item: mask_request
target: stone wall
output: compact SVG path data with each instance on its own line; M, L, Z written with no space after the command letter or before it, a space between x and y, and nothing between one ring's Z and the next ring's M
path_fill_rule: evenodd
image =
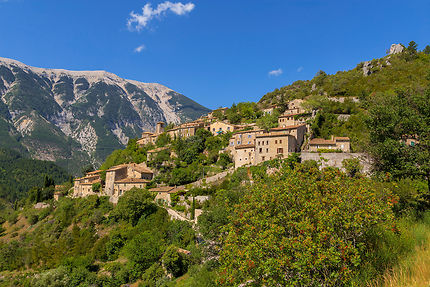
M344 159L357 158L359 159L361 164L363 167L363 172L366 174L370 174L371 170L371 160L368 154L362 153L318 153L302 152L301 155L302 162L308 160L321 161L322 167L329 167L327 166L337 167L342 169L342 162Z

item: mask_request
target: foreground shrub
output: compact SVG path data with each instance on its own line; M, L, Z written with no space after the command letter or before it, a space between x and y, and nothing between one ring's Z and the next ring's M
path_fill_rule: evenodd
M227 234L221 254L221 269L219 283L230 286L250 281L256 286L334 286L345 285L358 272L366 247L367 231L378 225L386 229L392 228L393 219L391 194L385 190L377 190L369 179L348 177L337 169L326 169L322 171L312 167L304 168L285 168L276 176L256 183L246 191L242 199L236 207L235 214L226 228Z

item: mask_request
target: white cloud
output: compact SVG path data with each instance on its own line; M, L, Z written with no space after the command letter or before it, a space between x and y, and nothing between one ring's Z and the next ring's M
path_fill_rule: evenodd
M158 4L154 10L149 2L142 8L142 13L140 14L133 11L130 13L130 17L127 21L127 25L130 30L135 30L139 31L146 27L151 20L155 17L159 17L166 14L169 10L170 11L177 15L184 15L191 12L195 8L195 4L191 3L191 2L184 4L180 2L174 3L169 1L165 1L165 2Z
M297 68L297 72L299 72L299 73L303 71L305 69L303 68L305 67L301 66Z
M280 76L283 72L281 68L275 70L269 71L268 75L271 76Z
M143 44L139 46L134 49L134 52L139 53L141 52L146 48L144 44Z

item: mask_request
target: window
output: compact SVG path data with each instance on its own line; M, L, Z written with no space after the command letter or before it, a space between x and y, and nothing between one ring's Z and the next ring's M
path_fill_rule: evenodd
M232 141L231 144L232 147L234 145L234 141Z
M248 144L251 144L250 140L249 142L248 140Z
M278 154L283 154L283 148L278 148L277 151Z
M267 139L266 144L269 145L269 141Z
M415 146L415 142L413 141L411 141L410 146Z
M282 144L282 140L279 140L279 143Z
M240 145L242 143L239 141L237 141L237 145Z
M266 150L267 154L269 151L269 149L267 147Z
M248 135L248 138L251 138L251 135Z
M275 140L275 144L277 144L277 140Z
M213 128L213 132L214 131L217 129Z
M262 148L261 149L260 147L259 152L262 153Z
M262 161L265 161L265 156L262 156Z

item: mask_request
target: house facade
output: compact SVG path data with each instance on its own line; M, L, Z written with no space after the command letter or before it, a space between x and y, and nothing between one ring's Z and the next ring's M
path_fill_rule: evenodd
M104 194L113 197L118 197L122 195L125 191L129 190L134 187L141 188L145 188L147 183L153 178L153 172L149 169L148 169L144 163L140 164L131 163L129 164L124 164L112 167L106 171L106 178L105 185Z
M83 177L74 179L74 196L78 197L82 197L95 194L99 194L92 191L92 185L96 183L101 183L101 172L102 171L98 170L97 171L89 172Z
M286 158L291 153L296 152L296 139L293 135L285 133L277 132L271 132L256 136L255 151L255 159L254 164L258 164L265 161L274 159L279 158Z
M327 140L322 138L316 138L312 139L309 143L309 151L313 152L317 152L321 149L332 150L334 151L339 150L343 152L350 152L350 138L348 137L336 137L332 136L331 139Z

